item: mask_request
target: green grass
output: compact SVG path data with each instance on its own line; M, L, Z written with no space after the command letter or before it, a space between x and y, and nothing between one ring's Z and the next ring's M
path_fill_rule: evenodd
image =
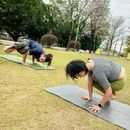
M51 71L41 70L35 70L31 68L0 58L0 130L95 130L99 129L104 130L118 130L123 129L109 122L103 120L93 115L88 112L69 103L53 95L43 91L43 88L65 84L67 83L74 84L72 80L67 80L65 76L64 69L68 62L74 59L80 59L85 60L89 57L96 57L99 55L82 54L71 52L61 51L48 49L44 49L49 53L53 53L54 57L52 65L56 69ZM112 59L118 62L123 65L128 73L128 80L127 85L128 87L124 89L117 93L117 97L118 101L120 101L130 105L129 98L130 100L130 77L129 79L130 71L130 61L123 58L101 56ZM86 88L86 77L77 81L77 85L83 88ZM3 51L3 45L0 45L0 54L5 54ZM13 54L20 55L16 52L11 53ZM99 91L95 90L96 93L100 93Z

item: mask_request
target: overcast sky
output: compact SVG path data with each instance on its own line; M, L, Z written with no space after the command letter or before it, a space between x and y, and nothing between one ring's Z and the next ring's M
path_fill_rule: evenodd
M46 3L49 3L49 0L42 0Z
M123 17L127 18L129 17L130 19L130 0L111 0L111 4L110 8L111 10L115 16L125 16Z
M126 23L125 21L126 25L130 26L130 0L111 0L111 5L110 6L111 12L113 16L123 16L126 21Z

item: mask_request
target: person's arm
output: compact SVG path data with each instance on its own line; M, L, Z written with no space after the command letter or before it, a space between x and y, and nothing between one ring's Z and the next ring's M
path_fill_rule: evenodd
M92 77L89 77L88 75L88 88L89 96L92 100L93 87L93 81Z
M89 107L92 111L97 112L99 112L101 110L102 106L104 106L107 102L113 98L113 96L112 92L111 87L108 87L105 91L104 95L99 104L97 105L93 105L90 107Z
M90 108L91 110L95 112L99 112L101 109L101 107L105 105L108 101L112 99L112 94L113 96L112 91L112 90L109 82L106 76L103 72L97 72L95 76L97 82L99 83L100 87L104 89L104 95L99 104L95 105L92 105Z
M99 71L96 75L96 79L98 82L100 86L104 91L104 95L100 102L100 103L103 107L111 98L112 96L112 90L109 82L105 74L106 73L100 72Z
M26 65L26 60L28 53L28 52L24 54L23 55L22 64L25 65Z
M82 96L81 98L85 100L91 100L92 99L93 87L93 80L91 76L88 76L88 89L89 95L87 96Z
M35 59L33 55L32 57L32 63L34 64L35 63Z
M104 92L105 90L104 95L100 102L101 106L104 106L107 102L113 98L112 90L111 87L108 87L108 88L104 90Z

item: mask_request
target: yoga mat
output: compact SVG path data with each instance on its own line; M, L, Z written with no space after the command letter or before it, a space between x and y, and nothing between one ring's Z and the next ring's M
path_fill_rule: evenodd
M48 66L41 63L36 62L35 64L32 64L32 61L28 59L26 60L27 66L28 66L34 69L39 70L53 70L54 68L50 66L48 67L46 67ZM8 60L21 64L22 64L22 57L21 57L14 55L0 55L0 57L1 57Z
M88 91L86 89L80 88L80 87L67 84L67 85L58 86L54 87L46 88L44 89L45 91L55 95L77 106L85 110L86 110L91 113L103 119L119 126L123 128L128 129L130 130L130 106L127 105L123 103L113 100L109 101L104 107L103 106L100 112L94 112L90 111L89 106L91 106L93 104L98 104L102 96L99 95L95 93L93 93L93 99L92 101L88 101L81 99L81 95L82 96L88 95Z

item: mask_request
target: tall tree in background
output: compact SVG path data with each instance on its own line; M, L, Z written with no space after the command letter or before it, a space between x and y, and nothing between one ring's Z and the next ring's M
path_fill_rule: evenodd
M69 29L67 28L69 28L68 24L64 19L64 17L62 17L62 12L59 7L59 4L57 4L57 1L53 1L53 4L48 4L47 6L48 10L46 14L47 18L47 23L46 21L47 25L46 26L48 30L48 33L51 33L57 36L58 37L60 46L66 46L65 43L66 45L66 40L68 37L67 33ZM61 5L62 1L61 2L59 1Z
M126 44L126 48L125 49L126 53L130 53L130 36L127 36L127 39L125 43Z
M114 44L116 49L117 44L121 41L122 41L123 34L125 34L126 33L124 23L124 19L122 17L119 17L115 18L111 18L110 23L109 31L107 37L105 41L107 42L104 42L105 48L105 49L108 53L108 55L109 55L112 49L112 47Z
M61 25L57 27L59 27L58 30L61 29L62 29L62 30L61 34L64 31L68 37L68 41L71 40L80 40L81 35L79 34L82 34L83 30L83 28L85 25L86 20L88 17L86 8L88 8L88 1L90 0L80 0L82 1L76 0L50 0L52 4L53 12L52 11L55 20L59 21L59 25ZM60 22L61 21L63 22Z
M85 35L87 35L90 39L90 44L89 53L91 53L91 51L95 51L101 43L104 38L107 34L107 32L109 25L109 2L111 1L107 0L92 0L89 5L90 7L90 11L88 11L89 13L89 18L86 22L86 27L85 25L84 31Z
M22 20L26 19L26 16L24 12L24 8L26 4L27 3L23 0L24 1L19 1L19 2L15 0L10 1L8 0L4 1L6 0L1 0L0 3L0 17L1 15L0 25L2 26L2 30L3 29L9 33L12 38L16 41L19 36L22 31L23 33L23 31L25 27L24 21ZM22 3L24 4L21 4Z
M8 32L12 38L16 41L17 41L18 37L22 35L24 35L30 32L34 33L35 32L36 32L42 28L43 28L43 22L44 17L43 4L44 4L42 0L18 0L20 1L12 0L1 0L0 3L0 14L1 18L0 22L1 28L2 29ZM36 37L36 34L35 35Z

